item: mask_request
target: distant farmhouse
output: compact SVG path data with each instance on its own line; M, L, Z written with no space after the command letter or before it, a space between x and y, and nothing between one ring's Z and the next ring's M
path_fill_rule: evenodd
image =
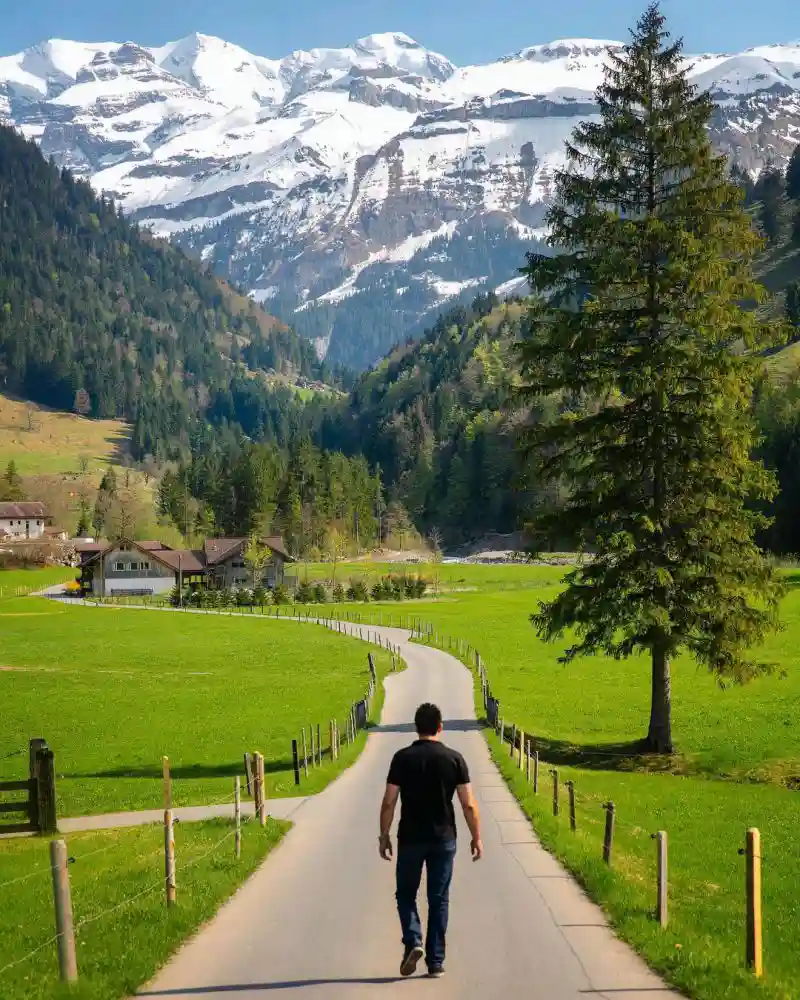
M34 540L52 536L52 531L48 530L49 515L44 503L21 501L17 502L3 501L0 505L0 540L7 541Z
M248 544L248 538L214 538L205 540L202 550L176 550L158 541L143 541L114 544L76 541L75 548L80 560L82 592L98 596L151 595L171 591L174 586L204 585L207 589L218 590L253 586L253 570L245 563L244 554ZM287 551L281 538L276 536L261 540L271 554L268 562L257 574L255 584L272 588L283 583L285 563L294 561Z

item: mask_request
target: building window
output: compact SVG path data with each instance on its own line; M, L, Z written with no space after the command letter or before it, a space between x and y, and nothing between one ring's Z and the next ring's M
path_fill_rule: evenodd
M126 571L126 564L121 561L117 561L114 565L114 570L117 572L122 572Z

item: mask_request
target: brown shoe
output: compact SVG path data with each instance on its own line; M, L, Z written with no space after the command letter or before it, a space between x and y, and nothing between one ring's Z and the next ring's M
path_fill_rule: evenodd
M418 963L424 954L424 950L421 946L417 945L405 949L400 968L400 975L404 977L412 975L416 970Z

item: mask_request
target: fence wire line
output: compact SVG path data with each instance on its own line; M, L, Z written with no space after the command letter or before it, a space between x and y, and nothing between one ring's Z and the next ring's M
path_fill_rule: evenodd
M0 968L0 975L16 966L21 964L34 956L45 948L51 945L57 941L59 936L58 933L48 940L44 942L30 952L20 958L15 960Z

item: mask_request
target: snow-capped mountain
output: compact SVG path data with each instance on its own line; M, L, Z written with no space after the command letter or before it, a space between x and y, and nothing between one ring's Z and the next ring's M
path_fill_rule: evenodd
M82 43L55 39L0 60L0 118L16 125L58 162L85 176L144 223L189 249L317 340L332 360L363 366L375 361L391 343L414 331L441 303L511 282L527 250L539 242L554 169L563 164L563 145L578 120L595 114L593 99L612 40L568 39L530 47L488 64L460 67L401 33L369 35L346 48L297 51L279 60L261 57L217 38L197 34L155 49L131 43ZM764 46L733 55L700 55L689 60L694 81L712 93L720 106L711 132L717 145L753 172L770 159L785 160L800 137L800 44Z

